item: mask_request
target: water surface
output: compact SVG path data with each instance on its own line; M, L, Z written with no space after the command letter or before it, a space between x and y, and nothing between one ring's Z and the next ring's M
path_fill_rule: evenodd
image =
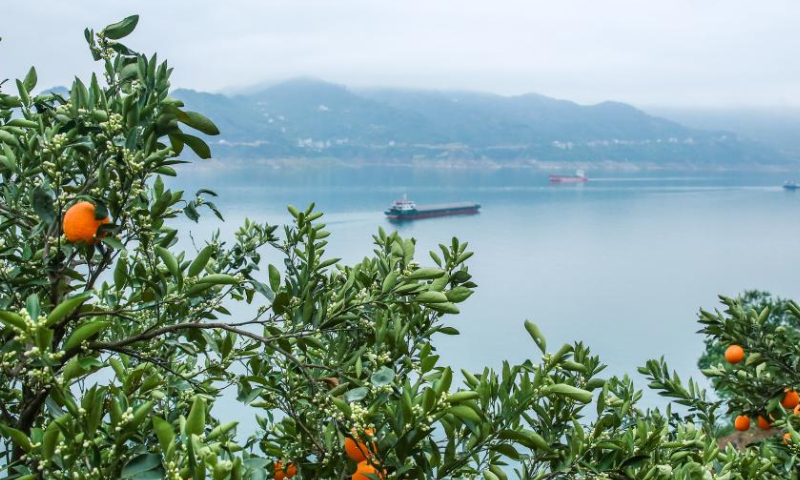
M497 367L504 358L517 363L527 358L540 359L537 350L521 325L526 318L537 322L554 350L563 342L584 341L609 365L608 374L632 373L648 359L663 356L684 377L697 374L696 360L702 349L702 337L696 334L697 309L717 307L717 294L734 295L743 290L757 288L800 299L800 286L797 281L800 193L780 189L784 175L725 173L596 174L586 186L549 186L543 173L527 169L486 171L431 169L263 169L244 172L194 171L178 180L186 189L202 185L216 188L227 222L219 223L206 216L201 224L191 226L196 239L219 227L229 235L246 218L278 224L289 220L285 204L304 206L313 201L325 212L331 234L328 254L354 263L372 252L372 236L380 226L418 239L417 254L422 263L432 263L426 252L456 235L476 253L468 263L479 289L461 308L463 314L446 320L463 334L437 339L443 362L477 371L487 365ZM421 220L400 225L388 223L381 211L404 193L419 203L477 201L483 206L480 214ZM646 395L646 402L656 402L656 396Z

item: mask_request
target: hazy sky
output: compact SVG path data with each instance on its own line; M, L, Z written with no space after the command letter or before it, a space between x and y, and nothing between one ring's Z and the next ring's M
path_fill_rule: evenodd
M157 52L175 67L173 85L215 91L304 75L356 86L394 86L471 89L507 94L535 92L588 104L611 99L646 106L800 106L800 0L217 0L104 1L76 0L3 0L0 24L0 79L22 77L31 63L37 67L41 87L66 84L74 74L85 75L93 66L81 32L86 25L98 29L131 13L141 14L140 26L127 43L140 52Z

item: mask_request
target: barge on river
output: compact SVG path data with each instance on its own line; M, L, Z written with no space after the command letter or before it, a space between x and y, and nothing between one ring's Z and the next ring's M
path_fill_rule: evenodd
M469 202L427 205L417 205L412 200L405 199L396 201L384 212L388 219L394 221L401 221L455 215L474 214L478 213L480 208L480 204Z

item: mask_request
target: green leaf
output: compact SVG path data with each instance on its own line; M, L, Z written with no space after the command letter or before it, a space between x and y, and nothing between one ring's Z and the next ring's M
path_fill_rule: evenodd
M19 96L21 100L24 105L30 105L30 98L27 90L23 84L20 80L16 80L16 83Z
M385 366L383 366L377 371L371 375L371 381L373 385L380 386L388 385L394 380L395 376L395 372L391 369Z
M480 393L473 391L461 391L453 394L447 397L447 401L452 404L470 400L476 399L480 397Z
M163 453L169 452L174 444L175 439L175 435L171 424L160 417L154 416L152 419L154 429Z
M60 321L92 297L92 292L88 292L69 298L63 301L51 311L51 312L47 317L46 326L52 326Z
M382 284L381 293L384 294L390 291L394 288L397 283L397 273L392 270L385 278Z
M224 274L212 274L201 278L197 280L197 283L205 284L220 285L236 285L240 282L234 277L230 275Z
M543 354L546 353L546 341L543 335L537 325L530 321L526 320L524 325L529 334L534 341L537 345Z
M36 70L34 67L31 67L25 77L22 83L25 88L28 92L32 92L36 86L38 82L38 78Z
M59 422L65 421L70 415L66 414L53 421L52 420L43 434L42 443L42 456L45 460L49 461L53 456L60 434Z
M145 472L151 471L161 466L161 456L157 454L144 453L137 456L128 461L122 469L120 476L123 478L130 478Z
M26 451L30 451L33 447L31 442L29 438L26 434L21 431L14 428L8 426L0 425L0 431L2 431L6 437L10 438L13 444L14 444Z
M19 142L15 136L8 132L4 130L0 130L0 142L10 145L19 146Z
M214 248L210 245L208 245L200 251L198 255L195 259L190 265L187 272L188 276L192 277L197 275L202 272L214 252Z
M448 301L455 303L459 303L465 300L471 296L473 292L469 288L462 286L457 286L446 293Z
M9 121L6 125L7 126L19 127L24 128L38 128L39 124L33 121L20 118L16 118Z
M331 397L331 400L338 409L348 417L352 414L352 410L346 402L339 398L335 397Z
M508 478L505 472L496 465L492 464L489 468L490 468L491 472L495 474L499 479L500 480L508 480Z
M444 270L433 268L421 268L414 271L408 276L409 279L416 280L423 280L439 278L445 274Z
M95 321L82 325L72 333L65 343L64 348L65 351L69 351L79 347L82 342L92 337L111 325L111 322L105 321Z
M280 273L277 268L273 264L269 264L268 268L269 276L269 281L271 289L275 292L279 291L281 282L280 277Z
M105 244L116 250L123 252L127 251L124 245L118 238L111 236L105 236L100 240Z
M749 354L748 354L744 364L747 366L752 366L753 364L757 364L761 363L765 361L762 356L759 352L754 352Z
M449 408L448 411L457 417L462 419L471 421L476 423L480 423L480 418L478 414L471 408L465 405L457 405Z
M599 388L601 388L605 385L606 381L605 379L597 377L590 379L585 385L587 389L591 391L592 390Z
M350 403L362 400L368 395L369 391L368 387L360 387L350 390L345 393L344 397L347 402Z
M271 290L269 286L260 282L256 280L251 279L250 282L253 286L254 290L266 297L269 301L273 301L275 297L275 293Z
M84 373L84 370L80 362L80 357L75 356L67 362L62 371L62 376L65 383L69 384L73 378L74 379L78 377Z
M511 445L507 444L498 444L491 447L492 450L514 460L520 460L520 455L518 451Z
M281 315L289 311L290 305L292 298L289 293L284 291L277 294L272 302L272 306L273 310L276 314Z
M156 246L155 251L162 260L170 273L174 278L180 278L180 271L178 263L176 259L170 251L160 246Z
M21 331L26 331L27 327L23 318L18 314L6 311L0 311L0 321L7 326L15 328Z
M118 40L125 37L134 31L139 21L139 15L133 15L126 18L121 21L107 26L101 33L108 38L114 40Z
M185 430L186 435L190 435L192 434L199 435L203 433L206 425L206 407L205 400L198 396L195 396L192 407L186 421Z
M444 303L448 302L448 298L444 293L440 292L431 291L427 291L421 293L416 296L414 300L420 303L428 304L433 303Z
M41 313L41 309L39 299L36 294L32 294L27 297L26 302L26 307L27 311L31 318L35 323L38 319Z
M581 363L570 360L566 360L561 363L561 367L567 370L575 372L583 373L587 373L587 367Z
M638 466L651 459L651 455L638 455L628 458L620 464L621 469L622 468L634 467ZM689 453L688 451L684 453Z
M196 222L200 219L198 211L197 213L196 205L194 201L187 204L184 208L184 214L191 220Z
M457 314L461 311L454 304L449 302L443 303L437 303L427 304L428 307L439 312L453 314Z
M508 429L499 432L498 437L504 440L510 440L521 444L529 448L544 450L549 449L549 445L544 438L535 432L526 429L514 430Z
M129 425L134 428L138 427L150 413L153 407L153 402L154 401L150 400L143 403L137 407L133 414L133 417Z
M554 384L546 387L547 393L553 393L567 397L578 401L582 403L590 403L592 400L592 393L588 391L566 384Z
M17 170L17 166L14 160L4 155L0 155L0 163L2 163L6 168L12 172L16 172Z
M220 133L216 125L211 120L199 113L190 111L184 112L180 110L177 116L179 121L199 131L208 135L217 135Z
M95 220L101 220L106 219L109 215L108 208L104 202L96 200L93 201L95 207L94 214Z
M201 139L197 137L183 133L179 134L179 138L195 152L196 155L202 159L206 159L211 158L211 152L209 146Z
M45 224L50 225L54 223L57 215L54 204L52 193L41 186L40 186L33 190L32 206L35 213Z
M436 332L446 335L459 335L460 333L456 328L450 327L445 326L443 327L438 327Z
M234 428L238 425L238 421L231 421L219 425L213 428L206 437L206 441L213 441L226 433Z
M156 468L139 473L128 478L132 480L164 480L166 472L162 466L155 467Z

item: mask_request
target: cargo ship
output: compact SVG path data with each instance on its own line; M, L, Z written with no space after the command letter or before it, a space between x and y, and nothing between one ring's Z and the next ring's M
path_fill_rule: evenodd
M425 205L417 205L412 201L405 198L402 200L397 200L384 212L390 221L401 221L446 216L469 214L477 214L480 208L480 204L468 202L443 204Z
M796 182L792 181L787 181L783 186L784 189L793 191L799 189L800 187Z
M549 179L550 183L554 184L569 183L587 183L588 179L583 170L578 170L575 175L569 176L555 175L553 174L549 175Z

